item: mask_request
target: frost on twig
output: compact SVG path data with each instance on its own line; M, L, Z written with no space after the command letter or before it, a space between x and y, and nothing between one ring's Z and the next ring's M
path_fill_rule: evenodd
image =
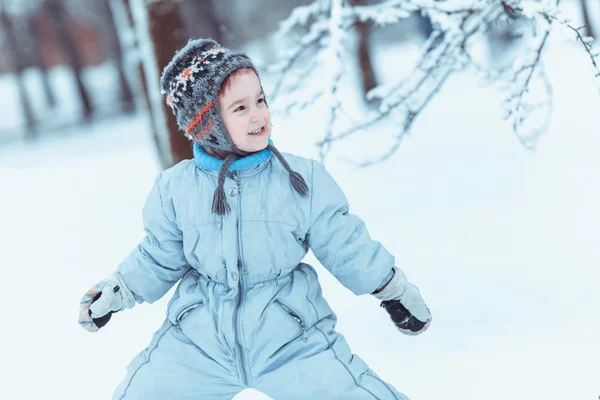
M363 166L382 161L393 155L417 118L444 85L453 72L471 70L488 83L494 83L507 92L504 103L505 117L511 121L514 133L525 148L533 148L539 136L546 130L552 107L552 89L543 69L542 56L551 32L556 29L566 29L572 34L590 58L594 75L600 80L598 49L594 47L593 39L583 36L581 27L575 27L559 12L557 0L514 0L510 1L486 0L437 1L433 0L383 0L373 4L353 6L346 0L316 0L311 4L296 8L288 18L281 23L278 35L287 38L293 37L293 43L280 58L280 62L270 68L277 76L272 95L287 112L305 109L321 99L327 110L327 124L324 135L317 143L322 160L326 157L333 144L355 134L366 131L391 118L400 119L393 132L394 141L391 147L378 157L359 163ZM368 22L375 28L401 22L416 12L430 20L434 29L422 46L420 57L409 74L398 81L376 87L367 94L368 100L377 100L378 108L372 117L343 130L334 129L338 117L344 113L343 102L339 97L339 83L346 73L347 47L355 22ZM502 67L484 66L476 60L471 51L473 45L482 40L495 24L509 24L514 20L527 21L526 26L531 32L527 39L528 49L511 65ZM319 81L322 85L310 84Z

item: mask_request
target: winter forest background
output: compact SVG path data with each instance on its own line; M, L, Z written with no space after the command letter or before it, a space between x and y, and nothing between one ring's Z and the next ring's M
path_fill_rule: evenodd
M127 363L149 343L152 334L160 326L171 291L159 302L116 315L107 327L92 335L77 325L78 301L86 290L113 270L142 237L141 207L158 172L191 155L190 142L179 132L158 88L158 76L176 50L192 38L211 36L225 46L247 52L259 66L273 116L273 140L281 150L323 160L350 200L351 211L364 219L372 236L384 244L422 293L434 316L430 331L419 337L399 335L373 297L355 297L340 285L309 252L306 260L317 267L325 296L339 317L338 327L353 348L377 373L413 399L596 399L600 394L599 248L597 238L600 221L600 120L600 51L593 38L600 34L600 2L596 0L255 0L0 0L0 253L3 265L1 362L4 372L1 399L107 399L124 376ZM268 399L264 395L249 389L235 399Z

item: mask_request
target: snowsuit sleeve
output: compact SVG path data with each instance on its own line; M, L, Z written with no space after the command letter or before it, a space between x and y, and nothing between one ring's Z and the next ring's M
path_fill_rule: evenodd
M366 228L364 221L349 212L349 204L342 190L320 162L313 161L310 222L308 237L309 244L313 252L322 265L326 268L347 288L357 295L371 293L378 288L389 274L395 263L395 259L379 242L372 240Z
M159 299L178 281L188 272L190 268L184 255L182 240L182 233L175 221L175 212L172 202L164 198L162 190L162 175L159 175L147 199L143 209L144 228L146 235L141 242L123 261L117 268L128 287L134 294L138 303L145 302L152 303Z

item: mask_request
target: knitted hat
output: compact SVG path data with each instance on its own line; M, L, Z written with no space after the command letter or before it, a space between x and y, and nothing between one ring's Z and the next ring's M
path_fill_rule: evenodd
M178 126L189 139L202 146L230 153L223 163L219 172L218 186L213 199L213 212L222 215L230 211L223 187L228 169L235 160L252 154L237 148L227 133L219 112L219 94L223 83L230 74L239 69L250 68L259 76L258 72L247 55L221 47L216 41L209 39L189 40L187 45L177 52L169 64L165 68L160 79L161 93L166 95L166 101L176 118ZM302 195L307 195L308 187L300 174L292 170L281 154L270 142L268 147L283 165L290 175L290 181L295 190Z

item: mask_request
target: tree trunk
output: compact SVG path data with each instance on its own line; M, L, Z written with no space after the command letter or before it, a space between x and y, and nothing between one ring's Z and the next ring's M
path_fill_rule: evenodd
M47 65L44 59L42 45L43 41L39 31L36 25L36 20L34 15L29 15L26 17L26 21L29 37L31 38L32 50L32 62L40 69L42 82L42 88L47 106L52 110L56 105L56 98L50 82Z
M581 7L582 13L585 29L585 35L595 37L594 33L589 16L589 9L587 4L587 0L581 0Z
M161 168L168 168L171 164L171 158L169 154L168 146L163 145L166 141L161 141L161 131L157 122L152 113L152 103L147 86L146 76L138 45L139 41L136 37L135 26L130 0L110 0L110 4L115 21L121 46L124 50L125 62L132 78L132 84L136 87L136 91L142 94L142 105L137 107L145 110L150 116L149 121L152 139L155 146L155 153Z
M370 53L371 41L370 42L371 32L371 27L364 23L360 22L355 25L359 35L358 52L358 57L362 80L363 92L365 96L371 90L377 86L377 83Z
M181 14L187 36L191 38L210 37L222 45L227 47L231 45L232 34L228 32L224 25L219 19L216 7L222 7L224 4L216 5L213 0L196 1L198 0L187 0L181 2ZM223 0L219 1L223 4Z
M108 44L111 53L115 60L119 81L120 99L121 111L126 114L131 113L135 110L134 103L134 95L129 81L125 72L123 60L123 50L120 42L118 36L115 18L110 4L110 0L100 0L100 6L105 14L107 36L106 40Z
M76 43L69 29L69 21L66 9L60 0L45 0L44 5L45 9L53 21L58 34L59 39L65 51L65 55L74 75L78 92L83 110L83 117L85 121L89 121L92 116L92 107L89 95L82 79L82 69L80 63L81 57Z
M185 159L193 158L192 144L179 130L175 118L160 92L160 77L163 69L170 61L177 50L185 46L187 40L179 11L180 4L178 0L154 0L150 2L146 0L130 0L131 11L134 18L139 46L144 67L145 83L150 105L151 116L157 129L157 138L159 145L159 158L165 161L170 154L171 161L165 167L173 165Z
M0 25L4 32L8 50L12 59L16 77L16 81L19 95L19 99L25 120L26 126L26 139L32 139L37 136L36 123L32 107L25 85L23 73L25 68L25 63L20 50L17 34L14 29L13 22L9 16L4 11L3 5L0 1Z
M368 92L377 86L377 82L373 66L370 52L371 46L371 25L367 23L358 21L354 26L359 36L358 40L357 55L361 75L363 94L365 98ZM365 4L367 0L352 0L350 4L359 6Z
M171 60L176 51L186 45L187 39L183 27L183 23L179 11L179 0L163 0L161 1L155 1L148 4L150 35L154 46L157 66L160 73L149 78L156 79L157 83L160 81L160 74L164 68ZM161 105L166 116L171 154L174 164L186 159L193 159L193 154L191 142L179 130L175 117L161 96Z

